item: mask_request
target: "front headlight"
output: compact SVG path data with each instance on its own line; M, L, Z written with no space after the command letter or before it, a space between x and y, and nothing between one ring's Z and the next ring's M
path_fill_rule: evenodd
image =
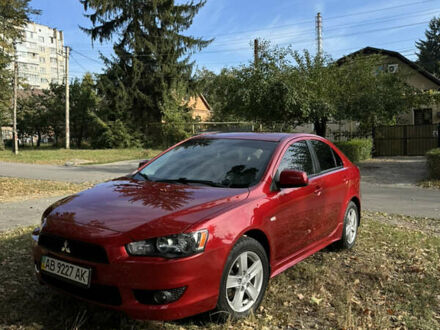
M148 256L168 258L174 258L185 257L203 252L208 238L208 230L200 230L200 231L189 233L185 233L140 241L133 242L126 245L126 249L129 255L136 256Z

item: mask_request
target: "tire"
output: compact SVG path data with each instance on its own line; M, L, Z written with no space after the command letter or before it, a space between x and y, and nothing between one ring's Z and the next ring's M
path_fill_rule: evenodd
M336 247L343 249L350 249L354 246L356 241L359 224L359 211L356 204L351 200L347 207L344 218L343 231L342 235L341 240L336 243Z
M224 320L229 318L236 319L244 318L255 311L260 305L267 287L269 276L269 262L266 252L260 243L254 239L247 237L242 237L231 250L224 268L220 286L217 308L212 315ZM244 268L244 274L242 273Z

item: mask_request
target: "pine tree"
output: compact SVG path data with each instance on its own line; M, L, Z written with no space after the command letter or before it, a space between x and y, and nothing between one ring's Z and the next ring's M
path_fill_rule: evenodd
M438 18L435 17L430 21L428 30L426 30L425 34L426 40L420 40L416 42L416 46L419 50L418 57L418 64L422 66L426 70L431 73L432 73L438 77L440 77L440 17Z
M93 13L85 15L91 20L92 28L83 28L90 36L93 42L97 41L102 42L112 40L116 40L113 47L116 55L111 58L105 58L106 71L100 78L98 82L98 88L103 95L103 103L106 109L100 116L105 121L114 121L118 119L130 125L135 131L144 133L146 124L153 122L157 123L162 121L174 91L184 83L189 92L193 87L191 82L193 63L190 58L191 54L207 46L211 41L184 35L184 31L190 27L195 16L205 3L205 1L176 4L174 0L81 0L85 10Z

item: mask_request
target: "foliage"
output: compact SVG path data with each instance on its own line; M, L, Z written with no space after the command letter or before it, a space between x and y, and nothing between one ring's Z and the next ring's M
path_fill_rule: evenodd
M436 148L431 150L426 153L427 162L430 178L435 179L440 179L440 148Z
M117 120L111 123L106 123L99 118L95 114L91 123L93 128L93 132L90 137L90 141L92 148L98 149L109 148L126 148L139 147L140 145L139 141L135 138L132 135L121 120L117 119Z
M387 125L394 124L398 116L422 104L431 104L433 97L431 93L422 91L411 86L406 83L409 75L401 71L394 73L390 73L382 69L383 67L383 57L379 55L360 55L353 57L344 59L340 64L337 82L340 87L340 93L338 93L336 101L338 107L338 111L335 117L337 119L348 119L358 121L362 132L371 132L373 128L379 125Z
M372 155L372 151L373 143L371 139L351 139L353 140L345 141L335 142L335 145L353 162L358 162L363 160L370 159Z
M197 83L197 90L208 100L213 112L211 120L215 121L222 122L242 121L243 117L235 112L234 109L229 109L228 107L231 103L229 100L230 96L234 94L233 90L236 76L234 75L235 71L224 67L219 74L213 72L206 69L202 69L196 72L195 79Z
M427 71L439 77L440 77L440 17L434 17L429 24L428 30L425 31L425 36L426 40L420 40L416 42L416 46L419 51L417 54L418 58L417 63L421 66Z
M140 1L94 0L81 0L85 10L92 13L86 15L92 23L92 28L83 28L90 36L93 41L116 40L113 48L115 55L111 58L105 58L106 72L98 78L98 90L104 101L99 113L100 118L106 123L118 120L123 122L128 131L147 138L146 123L159 123L166 119L165 107L170 107L170 96L176 89L184 87L190 93L194 87L191 81L193 62L189 59L192 53L207 46L210 41L188 36L183 33L190 27L196 14L206 1L194 1L176 4L174 0ZM171 108L177 108L183 100L177 100Z
M15 41L20 41L22 38L22 27L28 23L30 14L37 14L40 12L32 8L31 8L29 4L31 0L0 0L0 87L0 127L5 124L11 125L11 118L9 110L11 109L12 91L12 74L11 69L14 50L13 43ZM2 134L0 130L0 150L3 147Z
M325 136L328 119L349 119L359 121L363 130L370 131L379 123L384 124L393 123L398 115L421 104L429 104L432 100L431 94L423 92L411 87L406 83L407 77L404 73L393 74L380 69L383 63L382 56L359 56L345 58L337 62L326 56L312 56L307 50L302 53L293 51L289 48L271 47L268 42L260 42L259 57L258 62L222 71L219 75L204 71L199 73L198 77L202 87L208 95L214 95L214 109L217 120L226 119L233 117L246 120L257 121L265 125L278 121L289 127L313 122L317 134Z
M93 125L94 113L95 115L99 102L99 98L98 98L94 80L90 73L86 73L83 77L81 81L76 78L70 86L70 129L72 141L76 144L77 148L81 148L84 141L88 138L94 136Z
M50 133L50 128L49 124L51 120L46 107L45 102L47 100L44 93L40 93L29 89L24 89L17 101L17 127L18 131L21 136L27 135L31 136L38 135L37 146L40 146L42 135Z

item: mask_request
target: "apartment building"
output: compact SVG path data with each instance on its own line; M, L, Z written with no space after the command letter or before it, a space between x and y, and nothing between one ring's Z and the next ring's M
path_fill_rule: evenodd
M16 45L18 68L18 74L21 82L29 84L31 88L42 89L48 89L51 82L61 84L65 75L65 53L63 36L63 32L50 27L30 22L25 28L23 41Z

